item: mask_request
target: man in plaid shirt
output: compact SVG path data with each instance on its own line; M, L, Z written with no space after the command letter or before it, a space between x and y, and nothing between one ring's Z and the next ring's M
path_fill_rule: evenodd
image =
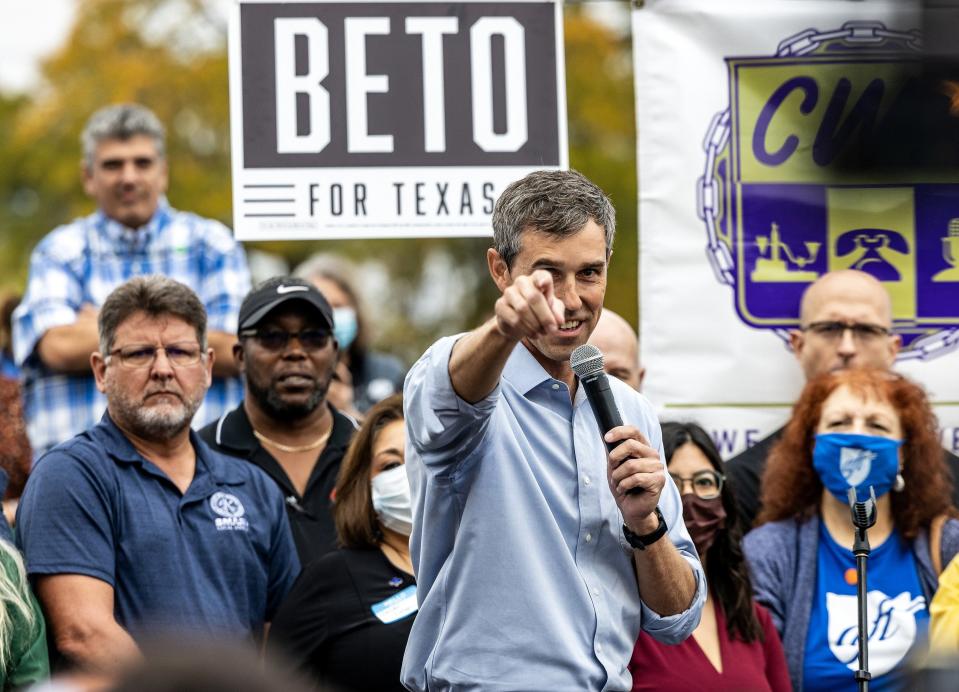
M97 316L99 307L114 288L137 274L163 274L186 284L199 294L209 317L209 342L215 353L214 381L194 422L199 427L237 406L243 396L232 354L239 305L251 286L244 250L224 224L171 208L164 197L168 181L164 128L152 112L137 104L120 104L101 109L90 118L82 134L84 189L98 204L96 213L57 228L41 240L32 253L26 294L14 315L14 356L21 368L25 419L35 459L55 445L95 425L105 409L106 399L96 389L89 358L98 349Z

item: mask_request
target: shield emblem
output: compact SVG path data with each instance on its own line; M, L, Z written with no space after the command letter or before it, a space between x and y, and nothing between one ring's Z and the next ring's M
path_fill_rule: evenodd
M883 283L892 298L894 328L903 338L902 358L926 357L946 352L959 344L959 183L913 167L897 175L842 167L843 156L851 147L886 146L911 96L911 75L918 68L917 35L886 29L882 24L859 22L828 33L810 29L784 41L776 56L727 57L730 106L714 118L705 142L707 161L700 187L700 213L706 224L709 256L719 279L734 288L734 306L741 321L753 327L774 331L784 338L799 324L799 301L806 287L827 271L852 268L867 272Z

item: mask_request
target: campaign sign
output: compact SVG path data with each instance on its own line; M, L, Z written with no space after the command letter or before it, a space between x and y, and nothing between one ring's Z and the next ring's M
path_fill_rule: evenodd
M558 2L241 2L232 11L230 31L230 71L235 233L240 240L310 239L489 235L493 202L506 185L535 169L567 167L564 71L561 10Z
M707 162L700 188L700 214L706 222L710 258L719 279L732 286L738 319L753 327L775 330L782 336L798 326L800 297L807 286L826 272L850 268L868 272L884 284L892 299L894 328L903 338L902 358L926 358L951 350L959 338L959 183L933 168L907 167L896 170L842 166L843 152L901 146L902 123L914 123L912 107L920 58L917 32L893 32L878 22L850 22L833 31L808 30L784 39L776 56L727 57L729 109L714 117L706 142ZM941 108L949 106L944 94Z

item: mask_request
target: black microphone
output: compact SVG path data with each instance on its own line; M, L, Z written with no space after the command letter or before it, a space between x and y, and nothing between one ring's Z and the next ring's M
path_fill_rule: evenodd
M873 486L869 486L869 491L870 495L865 501L858 501L856 490L853 486L848 489L848 497L853 525L862 532L871 527L876 523L877 517L876 498Z
M622 420L611 391L608 378L604 370L604 360L602 352L596 347L591 344L585 344L575 348L570 357L570 363L573 370L580 380L595 416L602 436L609 430L622 425ZM620 443L608 443L604 442L609 452Z
M570 357L570 363L574 372L579 378L598 424L600 435L604 436L610 429L623 425L622 419L613 397L608 378L604 370L604 361L602 352L592 344L585 344L575 348ZM603 440L608 451L612 451L620 442L609 443ZM641 492L640 487L627 490L627 495Z

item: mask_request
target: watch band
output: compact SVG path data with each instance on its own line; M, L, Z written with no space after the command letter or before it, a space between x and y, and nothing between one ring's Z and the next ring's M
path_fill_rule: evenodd
M657 541L668 532L668 528L664 518L658 506L656 506L655 513L659 521L658 526L650 533L643 535L639 535L631 531L624 522L622 529L625 539L634 549L643 550Z

